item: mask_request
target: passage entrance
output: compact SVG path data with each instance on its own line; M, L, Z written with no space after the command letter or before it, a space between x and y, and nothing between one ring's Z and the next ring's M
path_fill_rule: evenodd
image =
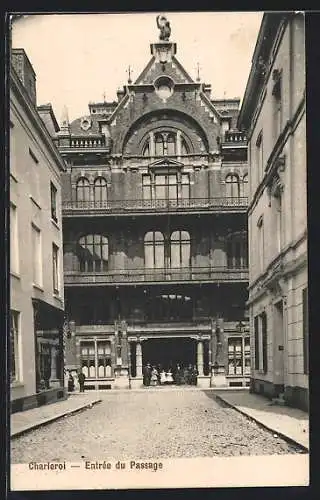
M143 342L142 353L142 362L144 366L148 363L158 366L159 365L166 370L171 367L173 370L178 363L182 367L187 367L189 364L196 365L196 341L188 338L166 338L164 339L148 339Z

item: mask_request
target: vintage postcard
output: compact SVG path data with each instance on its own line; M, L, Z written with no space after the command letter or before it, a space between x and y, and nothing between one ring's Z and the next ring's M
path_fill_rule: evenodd
M11 14L9 56L7 68L10 95L9 154L10 182L10 288L11 490L119 489L282 486L309 485L309 363L307 242L305 20L302 12L208 12L57 14Z

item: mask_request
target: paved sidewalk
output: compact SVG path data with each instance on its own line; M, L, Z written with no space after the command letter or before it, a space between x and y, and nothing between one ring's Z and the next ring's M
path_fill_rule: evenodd
M76 412L80 410L91 406L101 401L101 399L97 393L89 394L78 393L70 395L66 400L61 401L24 411L12 414L10 418L11 422L11 438L16 437L26 432L39 427Z
M272 404L270 400L262 396L244 392L219 391L215 396L234 408L241 413L253 419L267 428L278 434L295 442L309 450L309 414L301 410L284 406L279 406Z

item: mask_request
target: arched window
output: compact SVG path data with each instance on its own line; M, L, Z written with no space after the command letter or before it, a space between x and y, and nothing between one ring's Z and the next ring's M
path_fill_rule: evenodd
M238 198L240 194L239 189L239 179L237 175L235 174L228 174L225 180L226 184L226 196L232 198Z
M231 235L227 242L227 267L230 268L239 269L248 267L248 256L247 241L244 236L236 235Z
M243 181L242 179L243 185L243 195L244 197L248 197L249 193L248 192L248 174L245 174L243 177Z
M77 201L89 201L90 199L90 185L88 179L84 177L82 177L78 180L76 188L76 197Z
M85 272L100 272L107 271L108 267L108 240L105 236L98 234L88 234L90 235L85 235L80 238L78 244L79 245L78 252L80 268L80 271Z
M99 204L107 201L107 183L106 179L102 177L97 177L94 183L94 199L95 203L99 203Z
M170 243L170 260L171 268L178 268L189 267L190 263L190 234L186 231L175 231L171 234Z
M162 233L158 231L153 231L146 233L144 240L144 247L145 265L145 269L164 268L164 237Z

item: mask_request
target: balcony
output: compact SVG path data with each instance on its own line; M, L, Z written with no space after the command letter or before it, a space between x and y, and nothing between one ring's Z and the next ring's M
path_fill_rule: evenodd
M160 213L172 213L176 214L195 213L221 213L226 212L230 213L246 212L248 204L248 197L220 197L218 198L198 198L174 200L165 199L151 200L141 200L89 201L67 201L63 202L63 217L82 216L98 216L114 216L137 215L141 214L146 215L150 215Z
M230 131L230 130L225 132L223 143L229 145L229 143L232 143L232 146L238 145L245 146L247 143L247 137L245 133L241 131Z
M156 269L148 269L110 270L102 272L86 272L80 271L78 265L72 270L65 268L64 275L64 280L65 286L79 286L77 285L90 286L125 285L133 283L138 284L154 283L158 284L171 283L179 283L183 282L188 283L223 283L244 282L248 282L248 268L209 267L199 267L177 268L166 269L162 268Z

